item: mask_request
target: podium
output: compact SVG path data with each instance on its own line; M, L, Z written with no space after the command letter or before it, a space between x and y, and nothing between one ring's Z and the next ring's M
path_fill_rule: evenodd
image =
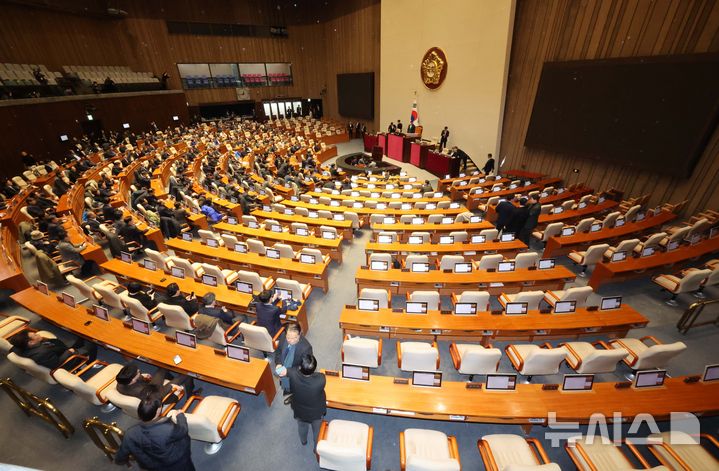
M425 168L428 153L432 147L432 145L419 143L420 142L412 142L410 145L410 158L409 162L414 165L421 168Z
M409 138L404 135L394 134L389 134L387 137L387 146L385 154L392 159L403 162L409 162L410 158L410 144L413 138Z
M424 168L440 178L444 178L448 173L452 179L459 176L460 159L451 157L431 150L427 152L426 162Z
M364 151L367 152L372 152L373 148L378 145L378 136L376 135L365 134L363 138L364 147Z
M378 133L377 136L377 143L376 145L382 148L383 155L387 155L387 134L383 133Z

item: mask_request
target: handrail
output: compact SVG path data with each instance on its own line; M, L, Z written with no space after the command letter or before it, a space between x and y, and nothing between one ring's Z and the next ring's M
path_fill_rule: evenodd
M697 320L706 306L719 303L719 299L715 299L713 300L709 300L699 301L692 304L689 307L684 313L677 323L677 327L680 333L685 334L693 327L696 327L709 324L713 324L719 327L719 315L712 320L708 320L696 323Z

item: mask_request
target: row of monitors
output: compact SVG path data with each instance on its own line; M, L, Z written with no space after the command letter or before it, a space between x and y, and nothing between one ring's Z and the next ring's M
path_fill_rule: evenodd
M473 262L459 262L454 264L453 273L471 273L473 270ZM390 262L382 260L372 260L369 267L372 271L388 271ZM410 268L410 272L416 272L421 273L430 271L431 264L426 262L412 262ZM511 272L515 271L516 267L515 261L505 261L499 263L496 270L498 272ZM540 270L555 269L555 259L543 259L539 261L537 268ZM495 271L491 269L487 271Z
M468 243L473 244L482 244L487 242L487 239L485 235L481 235L475 234L470 237ZM437 243L445 245L455 243L455 237L450 235L441 235ZM384 235L380 234L377 238L377 243L384 244L388 244L393 243L393 235ZM424 240L422 236L408 236L408 243L415 245L424 243ZM515 234L511 233L505 233L500 236L499 242L510 242L515 240Z
M478 311L477 303L472 303L460 302L455 304L453 314L458 315L476 315ZM527 314L528 310L528 303L524 302L511 302L506 304L504 312L508 315L520 315ZM601 299L599 310L610 310L619 309L622 304L622 296L614 296L612 297L605 297ZM408 314L426 314L428 311L428 302L419 302L407 301L405 311ZM574 313L576 310L576 301L557 301L552 312L556 314ZM358 310L365 311L379 311L379 300L363 298L359 298L357 306Z
M337 236L335 232L324 230L321 234L321 238L329 240L334 240ZM307 228L297 228L294 234L301 236L309 236L310 234ZM274 224L270 226L269 231L279 233L283 232L284 228L280 225ZM254 221L248 221L247 226L252 229L259 229L259 224ZM217 247L217 241L213 239L207 239L207 245L211 247ZM239 224L238 220L233 217L229 217L227 221L230 224L235 225ZM192 236L187 233L183 234L183 239L190 241L192 240ZM186 237L189 236L189 239Z
M561 391L591 391L594 383L594 374L566 374L563 378ZM487 374L484 387L486 390L505 391L515 390L517 382L517 374ZM647 388L663 386L666 376L666 370L653 370L637 371L634 383L634 388ZM412 375L412 385L416 386L440 388L442 384L442 372L438 371L434 372L414 371ZM342 378L361 381L370 381L370 367L348 364L342 364ZM706 366L702 379L705 383L719 380L719 364Z
M621 262L626 260L629 255L626 251L620 251L614 253L611 258L611 262ZM647 257L654 255L657 251L657 247L646 247L641 251L640 258ZM666 247L666 251L670 252L679 248L681 241L675 240L669 242ZM697 245L702 239L701 234L695 234L689 241L690 245ZM719 227L710 229L709 238L713 238L719 235Z
M401 203L400 209L405 210L410 210L414 207L412 203ZM330 200L329 206L336 207L342 206L342 200ZM375 209L387 209L387 203L383 202L378 202L375 207ZM451 202L448 206L449 209L457 209L461 207L461 204L456 202ZM437 203L429 202L425 205L425 209L437 209ZM361 202L354 202L352 205L353 208L365 208L364 204ZM308 201L309 204L321 204L318 198L310 198ZM420 193L414 193L411 199L421 199L423 195ZM397 199L401 197L401 194L397 193L392 193L391 198ZM380 197L380 193L371 193L369 197L378 198ZM296 202L300 201L297 196L292 196L289 200ZM358 197L360 196L358 192L353 192L353 196Z
M307 264L316 264L316 259L315 255L309 254L300 254L299 262ZM149 270L154 271L158 270L156 262L150 259L144 259L142 263L143 267ZM280 254L279 250L272 248L266 248L266 254L267 258L274 259L280 259ZM177 267L172 267L172 276L179 278L185 278L185 274L184 269ZM208 282L203 277L203 283L213 286L217 286L216 277L206 274ZM131 264L132 262L132 254L125 252L121 252L121 260L126 263ZM247 246L244 244L236 244L235 251L242 253L247 253ZM214 278L214 282L210 281Z

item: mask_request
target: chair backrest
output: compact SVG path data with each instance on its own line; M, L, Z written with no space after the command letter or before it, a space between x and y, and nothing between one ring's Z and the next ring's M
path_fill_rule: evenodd
M31 255L35 256L37 253L37 249L30 241L26 241L23 245L23 247L27 249L30 253Z
M402 364L401 369L404 371L433 371L437 368L436 364L439 353L438 351L432 344L421 342L402 342L400 345L402 356Z
M553 205L551 204L542 204L540 208L540 215L543 215L548 214L552 211L553 207Z
M699 270L694 270L690 271L681 279L675 293L681 293L697 291L705 280L712 274L712 270L708 269L703 269Z
M284 278L277 278L275 281L275 287L290 290L292 294L292 298L300 301L304 299L303 290L301 284L297 280L293 280Z
M6 357L13 364L27 373L36 378L49 384L56 384L56 380L50 375L51 370L36 363L31 359L18 355L11 351Z
M343 362L350 364L370 367L375 368L379 366L378 362L379 344L377 340L358 337L351 337L343 342L342 348L343 350Z
M411 224L414 217L415 219L416 215L410 214L403 214L402 216L401 214L399 221L403 224Z
M469 211L467 211L459 214L455 217L455 223L467 222L471 221L470 220L474 215L475 214Z
M305 247L300 250L299 257L302 255L310 255L314 256L314 264L320 264L324 263L323 254L319 249Z
M43 186L43 188L50 196L55 197L56 197L52 188L50 185L47 184Z
M103 303L113 308L120 309L124 308L121 297L114 291L112 287L100 284L92 288L99 293Z
M174 256L170 259L174 265L184 270L186 276L193 278L195 277L195 270L191 263L186 259Z
M235 235L223 233L221 236L224 242L224 246L234 249L235 245L240 242L239 241Z
M625 251L631 253L634 249L640 242L640 240L638 239L627 239L629 240L624 240L619 243L616 247L616 252Z
M410 237L416 236L418 237L422 237L423 244L424 243L429 243L430 241L431 234L429 232L415 231L417 232L412 232L410 233Z
M266 253L266 249L263 242L257 239L248 238L246 241L248 249L248 252L253 253L264 254Z
M371 214L370 217L370 223L371 225L378 224L382 224L385 216L382 214Z
M598 263L601 261L604 254L610 246L607 244L597 244L589 247L585 253L584 258L582 265L593 265Z
M617 211L609 213L602 222L602 228L604 229L613 227L617 219L621 214L621 213Z
M355 212L349 211L345 211L347 212L344 212L345 219L350 220L352 223L352 228L355 229L359 229L360 225L359 215Z
M210 275L215 277L219 286L226 284L225 280L225 276L222 271L218 266L211 264L206 263L202 263L202 269L204 270L205 274Z
M261 326L257 326L245 323L241 323L239 327L243 337L243 342L246 347L266 352L274 352L275 349L273 341L266 328Z
M217 241L219 246L223 246L224 242L222 238L214 232L207 230L200 229L199 231L198 229L198 234L201 238L202 242L206 244L208 239L212 239Z
M331 211L327 210L319 210L317 211L319 218L327 219L331 219L333 218L333 214Z
M565 358L566 349L562 347L548 349L546 348L537 348L531 351L524 360L524 364L520 373L526 375L533 375L554 374L558 373L560 364Z
M576 226L576 232L579 233L585 232L589 231L592 225L595 221L595 219L593 218L585 218L580 221Z
M517 293L512 301L518 303L527 303L527 310L539 310L539 304L545 296L543 291L538 290L536 291L524 291Z
M664 240L667 236L667 232L658 232L658 233L651 234L643 244L643 248L652 247L657 247L663 239Z
M392 269L392 258L391 254L387 253L372 253L369 257L369 266L371 266L372 262L383 261L388 263L388 267Z
M523 253L519 253L515 258L515 269L526 268L536 266L539 259L539 254L535 252L527 252Z
M308 217L309 215L309 211L307 208L301 207L296 207L295 209L294 207L295 214L300 215L298 216Z
M259 293L263 291L263 283L261 277L255 272L243 270L238 270L238 281L240 281L252 284L252 289L254 293Z
M456 263L461 263L465 261L464 256L460 255L444 255L440 260L440 270L454 270Z
M584 286L582 287L572 287L565 290L562 296L558 301L576 301L576 307L584 307L588 298L593 292L592 287L588 286Z
M190 318L181 306L165 304L164 302L157 305L159 310L163 315L165 320L165 324L169 327L185 331L189 331L194 328L190 319Z
M359 298L368 299L373 299L379 301L379 308L389 308L389 295L388 291L384 289L374 288L364 288L360 291Z
M224 437L219 433L223 425L223 421L234 408L239 409L240 406L238 402L229 398L218 396L208 396L203 398L194 410L190 413L185 413L188 429L188 434L192 440L196 440L211 443L218 443L222 441ZM176 416L172 416L172 420L176 422Z
M468 240L469 236L467 232L465 231L454 231L449 233L449 235L453 237L454 242L464 242Z
M436 291L415 291L409 294L408 301L415 302L427 302L427 310L439 310L440 300L440 293Z
M691 237L695 234L699 234L708 229L710 226L709 220L706 218L701 218L694 223L691 227L690 231L687 233L686 237L687 239Z
M591 353L582 359L582 363L578 369L577 367L577 373L582 374L591 374L610 373L615 371L618 362L622 360L628 353L624 348L617 348L615 349L596 349Z
M242 224L244 225L248 225L249 222L253 222L257 223L257 220L255 216L249 215L242 215L241 220Z
M501 349L495 348L485 348L477 345L477 348L470 348L463 352L461 359L461 364L458 371L463 374L490 374L496 372L498 364L502 355Z
M450 451L447 435L438 431L423 429L407 429L404 431L406 452L406 464L405 471L459 471L461 467L458 458L451 458ZM431 444L432 444L429 450L421 448L421 444Z
M152 249L146 248L145 253L149 258L155 262L158 268L164 271L168 271L167 261L167 257L161 253Z
M478 269L484 270L491 269L497 269L500 262L502 262L504 258L502 254L491 254L482 256L478 263Z
M541 240L545 242L551 237L555 236L561 233L565 223L558 222L548 224L543 233Z
M484 235L487 241L492 241L497 239L498 237L499 231L496 229L485 229L480 231L479 235Z
M22 189L28 186L28 183L20 177L18 176L16 176L12 178L12 180L16 185Z
M107 399L114 405L120 408L128 415L137 419L138 419L137 410L140 403L140 399L136 397L122 394L118 392L116 388L111 388L106 394Z
M486 291L463 291L457 299L457 302L462 303L477 303L477 311L483 311L488 310L489 303L490 297L490 293Z
M80 292L82 296L90 300L95 301L95 294L93 288L88 285L82 280L70 274L66 275L66 280Z
M148 311L142 304L139 300L132 298L125 292L120 295L123 302L127 307L132 317L148 322L151 322L151 319L149 318Z
M633 222L634 219L641 208L641 206L639 205L635 205L633 206L627 210L624 216L624 220L628 222Z
M273 245L273 248L279 250L280 258L293 259L295 255L295 253L293 249L290 245L278 242Z
M704 286L713 286L719 284L719 266L718 266L712 270L710 275L708 276L704 282L703 281Z
M431 224L435 224L441 222L444 216L441 214L430 214L427 218L427 222Z
M685 350L687 347L684 342L680 341L668 344L659 344L650 346L638 355L639 357L633 367L634 369L639 370L646 369L665 368L670 360Z
M410 254L412 255L407 255L405 261L405 265L406 267L411 269L413 263L429 263L429 258L427 255L419 254Z
M293 234L296 233L298 229L303 229L307 230L308 233L310 233L309 229L307 225L308 224L297 222L292 222L290 228L291 226L291 231Z

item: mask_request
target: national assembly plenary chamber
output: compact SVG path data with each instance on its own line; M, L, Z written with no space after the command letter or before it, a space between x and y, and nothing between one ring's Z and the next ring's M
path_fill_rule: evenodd
M144 469L149 470L528 471L719 470L719 0L4 0L0 10L0 470Z

